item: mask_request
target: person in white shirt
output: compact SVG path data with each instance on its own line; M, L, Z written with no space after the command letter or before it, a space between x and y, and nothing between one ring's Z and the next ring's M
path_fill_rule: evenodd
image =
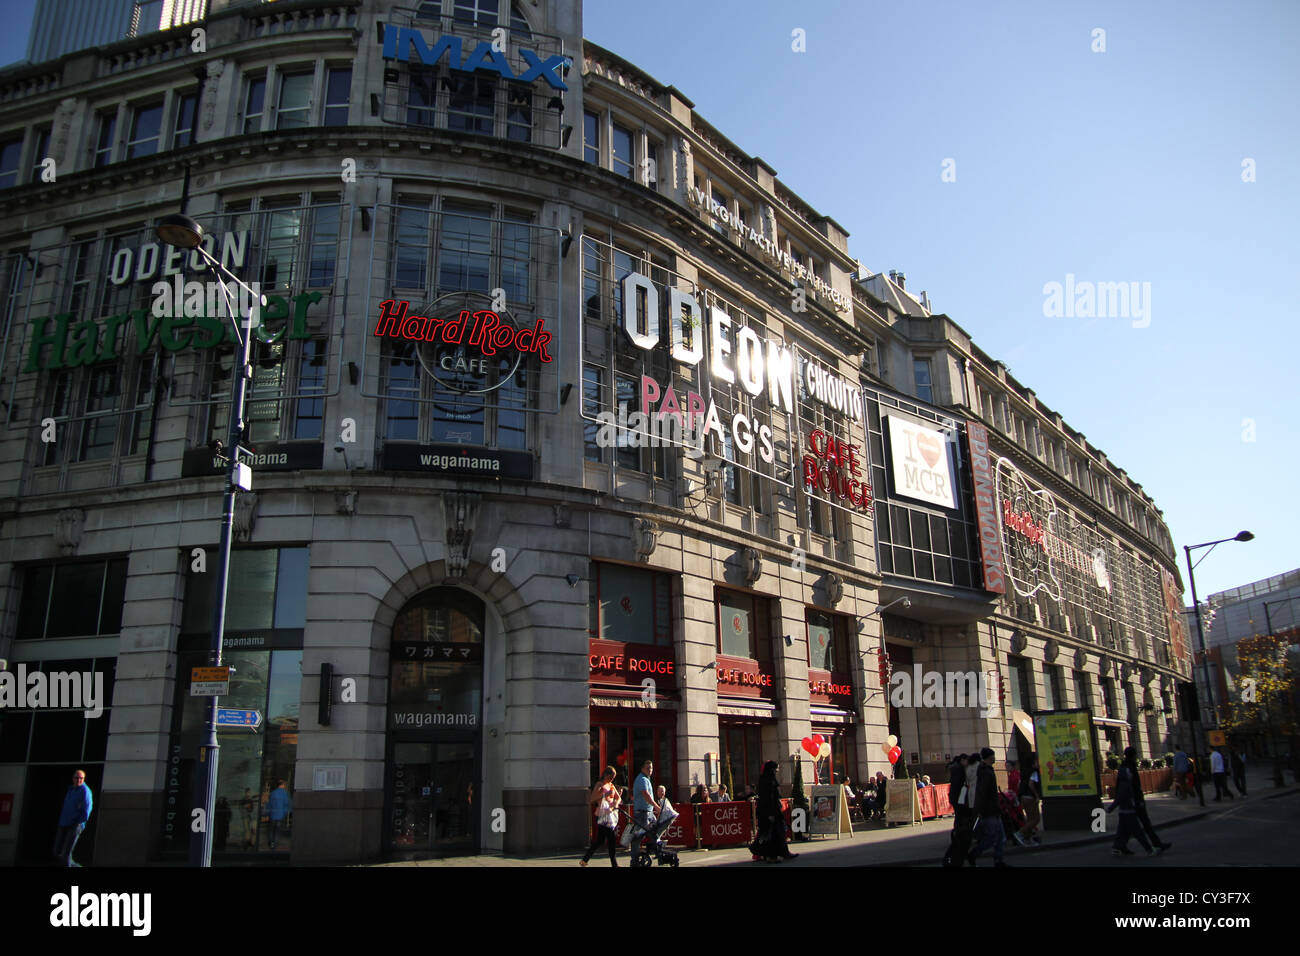
M1215 802L1220 802L1225 791L1230 799L1236 799L1228 787L1224 759L1222 753L1219 749L1213 749L1211 753L1211 771L1216 791Z

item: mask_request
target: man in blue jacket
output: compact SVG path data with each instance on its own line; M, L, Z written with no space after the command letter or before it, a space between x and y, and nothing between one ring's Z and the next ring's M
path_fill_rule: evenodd
M277 779L276 789L271 792L268 801L268 814L270 822L270 832L269 845L272 850L277 849L277 836L282 827L286 827L286 819L292 811L291 800L283 779Z
M88 821L93 808L93 799L91 791L85 782L86 776L84 771L78 769L74 774L73 783L66 792L59 820L59 824L53 851L55 857L65 867L80 867L72 859L73 850Z

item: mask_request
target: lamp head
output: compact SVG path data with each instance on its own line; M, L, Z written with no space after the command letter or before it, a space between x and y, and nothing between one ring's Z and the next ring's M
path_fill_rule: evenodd
M1251 532L1243 530L1235 536L1234 540L1240 542L1245 542L1253 540L1254 536Z
M194 249L201 244L204 234L203 228L196 220L181 214L172 214L162 218L155 227L155 233L161 241L177 248Z

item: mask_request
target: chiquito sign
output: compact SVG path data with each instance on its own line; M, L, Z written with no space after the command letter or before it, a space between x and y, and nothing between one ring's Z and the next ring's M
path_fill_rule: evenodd
M709 307L707 316L696 296L671 286L659 289L643 274L631 273L622 280L623 328L633 346L650 353L660 345L662 306L667 305L670 358L685 366L704 366L716 385L737 386L757 403L764 400L776 411L794 412L795 356L784 344L767 340L717 307ZM740 411L725 418L714 401L695 391L681 392L644 374L640 380L641 413L660 422L670 418L686 433L702 438L711 433L723 448L729 443L740 456L755 456L766 465L774 464L775 452L773 433L769 418ZM707 341L701 330L708 325Z

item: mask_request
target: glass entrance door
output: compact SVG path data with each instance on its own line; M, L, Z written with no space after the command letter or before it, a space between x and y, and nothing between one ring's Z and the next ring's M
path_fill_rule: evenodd
M475 783L478 773L475 742L467 740L448 742L400 741L393 743L389 786L391 805L387 838L391 852L471 852L477 847L478 811Z
M433 831L433 780L434 774L433 743L394 743L390 771L391 779L389 788L392 798L389 832L390 849L398 852L405 850L427 850L431 848L431 835Z

